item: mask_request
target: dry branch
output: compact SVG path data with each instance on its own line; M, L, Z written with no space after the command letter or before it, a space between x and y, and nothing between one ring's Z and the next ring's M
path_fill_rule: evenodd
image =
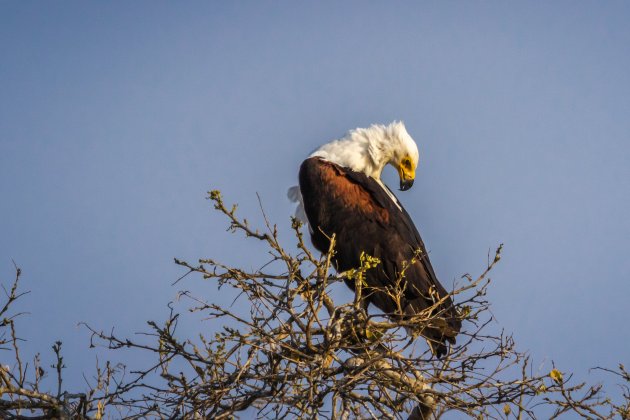
M30 371L20 358L15 323L16 314L10 315L12 303L25 294L18 291L19 269L0 312L0 348L14 356L13 366L3 365L0 369L0 417L7 418L165 418L233 418L237 417L354 419L358 418L417 419L438 418L450 412L477 418L542 418L576 414L592 418L628 418L630 399L628 390L629 378L624 366L611 371L622 383L622 395L614 401L605 395L602 387L573 382L567 373L532 370L529 357L518 350L511 336L496 329L486 298L492 268L500 261L501 247L489 259L486 270L477 277L465 275L452 293L464 324L457 343L441 361L434 358L423 340L408 337L406 326L419 330L441 321L434 307L409 319L397 321L378 312L368 313L357 303L372 290L361 282L366 269L379 262L366 255L360 268L338 275L331 270L331 258L334 253L334 237L328 254L318 257L308 249L299 222L293 221L298 253L292 254L279 245L278 230L265 217L265 232L258 231L236 215L236 206L227 207L217 190L208 195L216 210L228 217L229 229L266 244L271 260L258 270L246 270L247 260L235 268L206 257L193 264L175 259L186 271L179 281L192 273L216 283L216 287L230 286L238 291L247 311L181 292L177 299L188 304L188 311L199 314L218 331L213 336L182 337L177 329L182 317L172 304L166 322L148 322L149 331L133 339L90 328L93 345L119 351L140 351L150 363L145 367L132 369L108 364L97 369L86 392L71 394L63 391L61 344L55 343L55 392L41 392L44 374L37 359ZM344 277L352 277L357 285L355 299L349 302L336 302L330 291L341 286ZM386 290L396 299L397 290Z

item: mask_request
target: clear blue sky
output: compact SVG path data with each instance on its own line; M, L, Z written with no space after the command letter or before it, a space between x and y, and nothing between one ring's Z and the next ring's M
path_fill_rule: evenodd
M173 288L171 284L182 272L171 259L209 257L252 268L266 259L264 249L225 232L225 220L210 210L204 192L217 187L253 221L260 221L256 192L260 194L269 218L280 226L290 250L289 219L293 209L285 190L294 183L300 162L312 149L354 127L402 119L420 147L421 160L414 189L398 194L420 229L439 277L447 285L465 273L479 274L489 250L505 242L504 258L495 273L490 295L498 326L513 332L521 350L528 350L537 362L554 360L559 368L587 375L589 366L630 364L629 295L630 177L630 2L317 2L198 2L12 2L0 3L0 275L6 283L12 276L12 258L24 269L24 287L33 290L20 308L31 312L20 326L26 353L45 352L57 338L65 343L70 384L81 384L80 372L91 372L96 351L88 349L88 333L75 325L80 321L126 334L145 329L146 319L164 319L167 304L181 287L221 300L213 285L191 278ZM384 180L395 183L395 174L389 170Z

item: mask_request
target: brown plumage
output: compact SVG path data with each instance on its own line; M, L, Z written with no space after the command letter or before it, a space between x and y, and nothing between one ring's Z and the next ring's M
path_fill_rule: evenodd
M434 354L441 356L447 352L447 342L453 343L462 325L452 301L444 287L438 281L421 238L408 213L385 186L366 174L317 157L310 157L301 164L299 175L299 186L305 213L309 222L313 244L320 252L327 252L330 244L329 237L335 233L336 241L334 263L338 273L359 267L362 252L380 259L381 263L376 268L368 270L365 280L369 290L365 301L366 307L370 302L394 319L404 319L406 315L416 314L435 305L432 314L442 321L422 329L410 329L426 337ZM406 269L400 306L383 290L393 289L405 262L410 262L415 255L418 259ZM347 279L348 286L354 290L354 283Z

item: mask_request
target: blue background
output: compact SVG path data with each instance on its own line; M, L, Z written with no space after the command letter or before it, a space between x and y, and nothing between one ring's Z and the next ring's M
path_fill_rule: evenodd
M630 207L630 3L558 2L464 2L172 3L150 2L1 2L0 9L0 276L5 284L13 278L11 258L24 270L23 287L33 291L17 308L31 312L19 323L25 354L45 353L56 339L64 341L69 386L82 386L81 372L91 373L98 350L89 350L88 332L76 324L81 321L105 330L113 326L123 335L146 330L145 319L165 319L168 303L182 287L222 303L231 301L199 278L188 278L174 287L170 284L184 273L171 260L208 257L253 269L268 259L262 246L225 232L226 219L211 211L204 192L221 188L227 201L240 203L239 213L260 224L257 192L271 221L278 224L288 250L294 249L289 227L293 206L286 198L286 189L295 184L299 163L313 149L355 127L401 119L419 145L421 160L414 189L398 194L421 231L440 280L448 285L465 273L477 274L484 268L488 252L505 242L504 257L494 273L489 297L498 327L513 332L519 347L548 369L550 361L589 380L589 367L629 364L630 330L628 326ZM396 173L390 168L384 175L385 181L396 187ZM134 356L105 353L105 357L135 362ZM192 323L183 327L182 335L200 328Z

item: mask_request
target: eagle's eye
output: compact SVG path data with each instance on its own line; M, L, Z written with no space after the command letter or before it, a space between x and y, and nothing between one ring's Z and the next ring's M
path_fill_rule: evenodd
M407 169L411 169L411 162L409 158L404 158L402 162L402 166L406 168Z

